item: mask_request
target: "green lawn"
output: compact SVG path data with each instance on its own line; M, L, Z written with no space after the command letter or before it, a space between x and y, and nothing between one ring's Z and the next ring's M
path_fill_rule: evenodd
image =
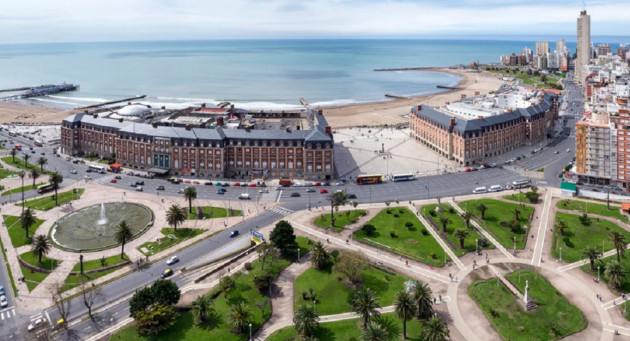
M203 229L179 228L175 232L173 228L162 228L161 233L166 236L161 239L160 242L146 242L141 245L137 248L140 252L146 255L153 255L180 243L186 240L197 236L207 231ZM147 253L140 251L143 247L150 251Z
M447 204L442 204L443 212L439 214L435 211L437 204L423 206L421 209L421 214L426 217L430 217L435 222L439 229L439 233L443 239L446 234L446 242L457 256L461 256L467 252L474 252L477 248L477 239L482 237L474 230L471 221L471 228L466 228L465 222L453 208ZM464 239L464 248L460 248L460 240L454 236L454 231L459 228L466 229L469 233L468 237ZM451 221L447 225L446 232L443 231L439 218L445 216ZM435 212L435 217L430 215L429 211ZM489 247L485 248L495 248L492 244L488 243Z
M227 216L227 212L225 208L209 206L202 206L202 210L203 216L202 218L208 219L215 218L222 218ZM197 206L192 206L192 213L188 212L188 206L186 206L187 220L194 220L198 219L198 210ZM230 217L237 216L241 216L242 214L240 210L233 209L230 213Z
M296 237L296 241L300 250L300 258L304 255L314 247L315 243L311 240L305 237L298 237L300 236Z
M5 169L0 169L0 179L2 179L6 178L10 176L18 176L18 172Z
M577 200L564 199L557 203L557 207L561 209L576 211L583 213L591 214L610 217L615 218L627 223L629 222L628 217L620 212L620 206L610 205L611 210L608 210L606 204L593 203Z
M0 196L7 196L13 194L20 193L20 195L22 191L22 187L18 187L10 190L5 191L0 194ZM36 185L25 185L24 188L24 192L28 191L32 189L35 189L43 183L39 182L41 183L36 183Z
M477 303L495 329L503 339L515 341L520 340L556 340L578 332L586 328L588 322L579 309L568 301L544 276L529 270L520 270L505 276L519 291L523 292L526 279L529 283L530 294L533 299L537 300L538 306L537 311L525 313L517 301L516 297L496 278L475 281L468 287L468 293Z
M484 68L484 70L494 73L503 74L509 77L513 77L522 80L523 85L530 85L537 84L542 87L549 87L551 88L560 86L557 80L547 75L544 83L542 80L541 75L535 76L534 74L530 75L525 71L518 69L517 73L511 72L507 72L507 69L489 70L488 68Z
M339 232L348 225L357 221L358 219L366 214L366 210L348 210L350 211L338 212L334 214L335 220L334 231ZM325 228L330 228L331 224L331 214L322 214L314 220L314 224L320 227Z
M327 340L348 341L349 340L359 340L361 336L362 322L357 319L351 319L333 322L320 321L320 325L315 331L314 335L317 339L322 341ZM270 336L266 341L300 341L294 326L281 329ZM420 337L423 327L421 321L414 319L407 322L407 340L418 341L423 341ZM391 324L392 328L387 330L392 334L399 334L402 339L402 321L396 317L394 313L386 313L381 316L394 323Z
M523 204L531 204L529 200L526 196L525 193L527 192L524 192L520 193L516 193L508 195L503 196L503 198L508 200L515 201L516 201Z
M305 301L303 297L303 292L308 292L311 287L317 299L316 306L318 315L329 315L347 312L351 311L349 304L354 290L350 289L340 278L345 279L345 275L332 271L332 265L322 270L310 268L296 279L294 288L295 296L295 306L312 301L308 295ZM362 286L367 287L375 291L376 296L380 298L379 305L386 306L393 304L394 297L395 293L405 288L404 282L409 280L401 275L393 273L386 272L374 267L370 267L363 273L363 279Z
M84 281L88 282L104 276L121 268L117 268L90 274L87 273L88 271L102 268L122 263L129 259L125 253L124 258L126 259L121 259L119 254L105 258L104 266L100 259L88 261L84 261L84 274L74 276L68 275L64 281L65 284L62 289L64 291L71 289L80 285ZM80 263L78 261L72 270L72 272L80 273Z
M354 238L373 245L380 248L423 262L430 265L441 266L444 264L446 252L439 245L429 232L425 235L421 232L424 227L415 215L409 209L402 207L385 209L380 212L372 219L368 223L374 225L376 229L372 236L368 236L363 230L359 229L354 234ZM414 225L409 229L404 224L408 221Z
M26 202L24 206L39 210L47 211L55 207L56 203L53 195L31 200ZM70 201L79 199L85 189L80 188L75 191L74 189L69 191L63 192L58 192L58 204L61 205Z
M7 164L18 168L27 171L29 171L34 168L39 168L37 169L41 170L40 166L28 162L25 168L24 161L24 160L16 156L15 158L15 162L14 163L12 156L7 156L9 157L4 157L0 159ZM34 155L28 160L35 160L39 159L39 155ZM47 173L46 169L44 167L44 173Z
M604 244L604 250L612 250L614 247L608 236L610 231L618 231L624 235L630 241L630 233L611 222L601 219L598 222L596 218L590 217L590 224L587 226L582 225L578 218L581 216L559 212L556 214L556 220L562 220L567 226L564 232L564 236L560 236L554 233L552 244L552 256L556 258L560 258L560 248L562 248L562 260L568 262L574 262L585 258L582 254L584 248L589 245L596 246L599 250Z
M481 220L481 214L477 207L479 203L485 204L488 208L485 214L485 219L482 224L497 241L503 246L510 249L514 247L514 238L516 238L516 248L523 249L527 241L527 230L521 229L520 231L514 232L506 225L514 220L514 209L517 208L520 210L519 219L521 226L529 225L529 218L535 210L531 207L526 205L520 206L517 204L491 199L480 199L461 202L459 205L462 209L471 211Z
M37 229L45 220L36 219L35 223L29 229L29 239L25 238L25 230L21 226L20 221L18 216L13 216L3 215L5 225L8 230L12 245L16 248L21 246L30 244L32 240L32 235Z
M42 259L42 263L38 263L38 257L34 255L30 250L20 255L20 258L27 263L36 267L48 270L54 270L60 263L60 261L43 256ZM49 274L32 271L24 266L20 265L23 275L25 278L28 289L31 291L41 283Z

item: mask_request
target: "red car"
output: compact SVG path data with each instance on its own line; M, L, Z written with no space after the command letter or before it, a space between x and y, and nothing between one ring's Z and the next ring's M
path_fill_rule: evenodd
M467 168L463 171L467 172L471 172L473 170L471 168Z
M117 180L116 179L112 179L111 178L110 183L117 183Z
M251 183L247 186L250 187L256 187L258 186L254 183Z
M315 186L320 186L323 184L320 182L316 182L312 185Z
M233 182L232 186L237 187L241 186L240 185L240 183L238 182L234 183Z
M45 155L45 152L41 152L41 155Z
M325 188L324 188L320 190L320 194L324 194L328 193L327 189Z

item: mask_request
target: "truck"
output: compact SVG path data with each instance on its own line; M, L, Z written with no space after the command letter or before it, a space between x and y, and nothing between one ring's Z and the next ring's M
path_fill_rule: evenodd
M284 187L288 187L292 185L292 180L289 178L280 178L279 181L280 186Z
M242 200L248 200L250 199L250 195L247 193L242 193L239 195L239 199Z

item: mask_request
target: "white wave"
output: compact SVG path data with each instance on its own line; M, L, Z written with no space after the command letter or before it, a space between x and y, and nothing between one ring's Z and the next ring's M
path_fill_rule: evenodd
M47 97L59 99L72 100L84 102L89 102L100 103L109 101L107 99L99 98L95 98L75 97L70 97L54 95L48 95Z
M79 104L75 102L60 101L47 99L41 98L30 98L30 100L40 101L45 102L53 103L70 105L75 106Z
M340 100L323 101L311 103L309 103L313 106L337 106L355 104L362 103L362 102L351 99L338 99Z
M176 101L193 102L218 103L218 101L214 99L193 98L179 97L167 97L157 96L159 97L155 97L159 100L172 100Z
M201 104L199 103L185 102L180 103L172 102L165 102L145 101L139 101L135 102L131 102L133 103L137 103L145 105L151 105L152 108L159 108L163 106L167 109L182 109L190 107L197 107Z
M236 108L240 108L250 110L297 110L305 108L301 105L289 104L269 102L260 101L258 102L231 102Z

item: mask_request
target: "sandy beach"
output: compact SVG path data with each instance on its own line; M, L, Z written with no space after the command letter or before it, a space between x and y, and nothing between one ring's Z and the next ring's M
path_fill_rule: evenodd
M455 86L462 89L448 91L436 94L418 96L407 99L387 100L383 101L332 107L323 107L324 114L332 127L337 128L367 125L394 124L407 122L406 116L412 106L423 104L426 105L437 106L460 99L462 94L473 96L477 90L482 94L486 94L499 88L504 82L497 76L488 72L474 73L463 70L444 68L430 68L425 71L450 73L461 77L460 83ZM59 123L66 117L75 112L56 108L11 102L0 102L0 124L15 122L32 123Z

